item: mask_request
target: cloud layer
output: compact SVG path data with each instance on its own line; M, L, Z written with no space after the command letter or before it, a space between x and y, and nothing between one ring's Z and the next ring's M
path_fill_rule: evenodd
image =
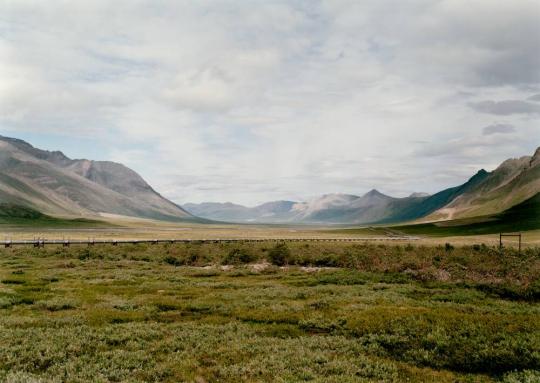
M391 194L407 195L414 191L433 191L463 181L480 167L492 168L506 158L530 153L540 143L538 97L540 93L540 4L536 1L495 2L417 1L272 1L256 3L245 1L184 2L162 1L95 1L87 2L63 2L6 1L0 5L0 127L4 135L61 135L101 143L103 158L121 161L139 171L160 191L177 202L230 201L251 204L274 199L301 199L311 195L330 192L362 193L374 187ZM59 148L76 153L77 147Z
M502 134L510 134L516 132L516 128L513 125L509 124L497 123L485 127L482 129L483 135Z

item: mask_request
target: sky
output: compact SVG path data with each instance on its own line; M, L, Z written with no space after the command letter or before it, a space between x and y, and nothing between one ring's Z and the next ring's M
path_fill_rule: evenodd
M72 158L119 161L140 173L157 191L176 202L229 201L250 205L278 199L301 200L324 193L340 192L360 195L374 188L386 194L402 197L414 192L435 192L464 182L481 168L492 170L505 159L532 154L540 144L540 0L499 1L483 0L442 1L426 0L187 1L137 0L47 1L3 0L0 4L0 134L24 139L40 148L62 151Z

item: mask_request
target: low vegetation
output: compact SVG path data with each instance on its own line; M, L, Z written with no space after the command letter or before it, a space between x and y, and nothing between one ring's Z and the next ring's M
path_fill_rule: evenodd
M9 382L48 381L84 382L88 381L287 382L399 382L537 382L540 378L540 248L528 248L521 253L478 245L464 247L334 243L245 243L57 247L1 249L0 259L0 380Z

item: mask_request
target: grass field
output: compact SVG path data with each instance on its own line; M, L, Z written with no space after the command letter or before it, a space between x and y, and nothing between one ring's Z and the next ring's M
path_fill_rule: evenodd
M10 239L31 239L35 237L51 239L86 239L90 238L101 239L212 239L220 238L241 239L255 238L260 239L291 238L341 238L350 237L348 233L327 227L303 225L274 225L254 224L250 225L226 224L170 223L172 222L126 219L109 219L99 223L90 222L86 225L82 224L73 226L68 223L62 226L41 225L38 221L33 223L28 221L26 225L18 225L0 224L1 236ZM357 228L353 235L357 237L384 237L388 233L385 229Z
M530 247L521 254L480 245L468 247L332 243L298 244L283 245L271 243L143 245L1 249L0 259L0 380L11 382L86 381L287 382L307 381L320 382L535 382L540 380L540 249Z

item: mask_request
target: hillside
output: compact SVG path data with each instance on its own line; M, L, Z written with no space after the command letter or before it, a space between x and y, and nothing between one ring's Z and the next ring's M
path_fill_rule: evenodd
M513 207L500 213L488 216L458 219L454 220L430 223L412 225L396 226L391 228L407 234L415 235L450 236L473 235L490 234L504 232L515 232L540 229L540 192L532 197Z
M533 156L526 156L519 158L506 160L492 172L453 200L441 209L433 213L428 219L441 219L464 218L498 213L518 204L532 197L540 191L540 148L538 148Z
M489 173L483 169L481 169L465 183L461 185L443 190L428 197L420 198L409 204L402 204L398 201L394 201L394 209L395 213L380 222L399 222L413 220L424 217L443 208L449 203L484 181L489 175Z
M136 172L120 164L100 161L74 160L57 151L52 152L39 149L21 140L0 136L0 202L29 207L49 215L75 217L98 217L103 213L164 220L191 220L195 218L177 205L166 199L153 190Z

